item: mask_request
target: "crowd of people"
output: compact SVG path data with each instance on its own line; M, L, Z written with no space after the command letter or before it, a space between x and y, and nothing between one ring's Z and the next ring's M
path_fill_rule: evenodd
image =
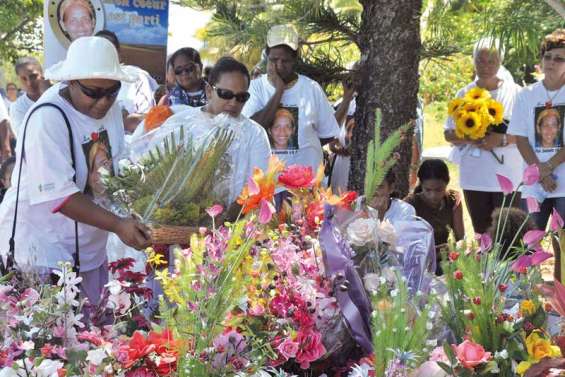
M82 288L92 302L97 302L97 294L107 281L106 246L109 233L114 233L128 246L141 249L151 245L150 230L135 219L118 217L102 205L103 188L100 184L100 168L115 174L118 170L118 161L127 148L127 135L143 133L139 126L150 109L158 104L170 106L177 118L212 117L223 112L242 121L241 142L230 153L236 167L229 200L234 201L255 167L266 169L270 155L274 154L288 165L299 164L317 170L324 160L324 152L332 153L326 183L336 192L346 191L347 187L357 85L356 66L351 67L352 79L345 81L342 101L334 109L320 84L297 71L300 49L298 33L289 25L276 25L269 30L265 50L266 66L263 70L258 66L250 73L244 64L231 57L220 58L211 69L205 69L198 51L187 46L173 53L166 62L167 82L162 88L141 68L120 64L120 44L114 33L104 30L91 37L80 37L71 43L65 59L44 71L36 58L20 58L14 66L22 92L12 83L6 84L6 102L0 102L0 151L3 162L0 168L0 180L5 193L0 209L0 250L12 250L18 264L44 268L46 277L62 260L71 261L83 276ZM447 163L438 159L423 160L417 171L418 183L404 200L396 196L394 170L388 174L369 205L377 210L380 218L394 224L417 215L431 224L437 248L446 245L450 232L457 241L465 236L462 200L466 201L475 233L492 233L492 220L500 215L504 196L495 174L506 175L517 185L526 164L538 164L541 174L541 182L523 191L512 204L511 218L523 218L526 197L535 197L541 206L529 226L544 229L552 209L565 218L565 153L563 149L563 118L565 111L565 92L561 91L565 77L565 30L560 29L545 37L541 45L540 58L544 79L522 89L502 65L504 53L494 41L482 40L476 44L473 54L476 78L458 93L459 97L475 87L483 88L504 105L505 131L488 133L481 141L457 138L451 118L445 124L445 139L454 146L453 159L459 164L461 193L448 188L450 178ZM288 194L283 191L276 195L278 208Z

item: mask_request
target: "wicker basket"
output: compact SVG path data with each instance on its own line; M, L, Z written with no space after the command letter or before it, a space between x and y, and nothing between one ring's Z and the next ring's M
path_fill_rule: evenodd
M151 228L152 240L154 244L158 244L173 245L173 244L186 245L189 243L190 238L193 233L197 233L199 229L198 227L184 226L162 225L152 225Z

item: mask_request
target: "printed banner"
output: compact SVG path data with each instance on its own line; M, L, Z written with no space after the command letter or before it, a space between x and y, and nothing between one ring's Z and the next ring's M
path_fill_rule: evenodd
M121 44L120 58L122 63L138 66L147 71L159 82L164 82L165 72L166 51L168 32L168 22L169 0L51 0L45 1L44 10L44 55L46 68L65 58L66 50L72 41L83 36L90 36L103 29L110 30L116 34Z

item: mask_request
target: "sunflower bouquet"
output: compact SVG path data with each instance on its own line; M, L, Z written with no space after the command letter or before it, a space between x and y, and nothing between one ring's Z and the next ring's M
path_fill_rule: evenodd
M455 133L458 138L465 138L473 140L478 140L484 138L488 132L504 132L502 128L504 119L503 120L504 109L502 104L491 97L490 93L486 90L478 87L475 87L468 91L463 98L457 98L450 101L448 105L448 115L452 117L455 123Z

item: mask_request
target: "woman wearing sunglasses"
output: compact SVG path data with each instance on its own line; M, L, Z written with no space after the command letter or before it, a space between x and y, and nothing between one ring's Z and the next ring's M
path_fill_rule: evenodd
M109 232L116 233L123 242L139 250L150 245L150 238L147 228L133 219L119 218L99 205L99 196L89 188L94 174L90 156L103 149L108 162L106 166L110 173L117 170L118 157L124 150L124 131L121 112L115 101L122 82L131 82L136 79L120 68L116 50L110 42L101 37L82 37L73 42L68 50L66 59L46 70L45 77L58 82L43 94L26 115L22 124L16 152L17 159L13 176L13 183L0 207L0 252L6 253L11 236L15 233L15 260L20 267L26 265L46 275L66 261L78 268L83 279L81 285L82 292L94 305L98 302L101 290L108 279L106 245Z
M202 77L202 63L199 53L195 49L187 47L178 50L168 59L167 69L172 69L176 84L174 88L165 96L159 101L159 105L187 105L193 107L201 107L207 103L207 98L205 88L205 83Z
M565 29L558 29L543 38L540 50L541 65L544 76L543 80L523 88L517 96L514 106L508 132L516 136L518 148L527 165L537 164L540 171L540 182L530 186L522 187L523 207L531 207L532 198L539 203L539 210L530 214L539 229L545 229L550 215L555 211L565 219L565 156L563 124L563 117L565 113L565 92L564 88L565 80ZM559 244L554 241L555 269L555 276L558 280L560 276L560 259ZM552 122L551 129L542 129L550 119Z

